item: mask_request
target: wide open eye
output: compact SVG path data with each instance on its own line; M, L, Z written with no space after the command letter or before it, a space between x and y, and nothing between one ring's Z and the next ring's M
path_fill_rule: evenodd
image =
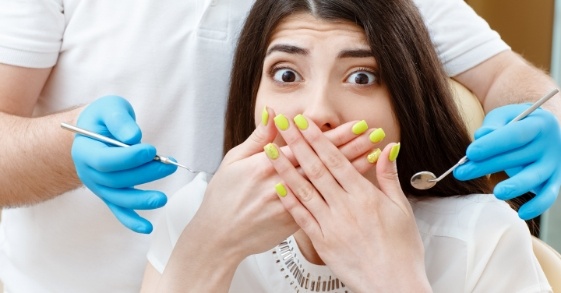
M377 79L375 74L371 72L363 70L358 71L354 72L347 78L346 82L357 84L364 85L369 85L375 83Z
M275 69L273 73L273 79L278 82L287 83L298 82L302 80L301 76L295 71L291 69L287 68L278 68L280 69Z

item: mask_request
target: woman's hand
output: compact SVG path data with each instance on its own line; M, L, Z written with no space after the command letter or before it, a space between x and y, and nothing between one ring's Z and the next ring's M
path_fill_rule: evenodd
M246 141L228 152L215 175L209 183L201 206L178 240L161 282L162 286L181 286L186 283L195 292L216 292L226 290L238 264L249 255L259 253L270 249L298 230L298 226L279 200L274 189L275 184L281 180L263 152L263 147L275 138L278 133L273 122L274 112L268 109L266 123L261 123ZM327 140L340 147L340 152L353 161L353 169L365 172L372 166L367 160L366 155L374 145L370 140L367 131L360 135L354 134L351 129L353 123L347 123L325 134ZM285 157L290 165L297 169L290 161L297 162L292 157ZM171 290L175 287L165 287L161 290ZM287 154L291 152L286 148Z
M362 176L336 147L325 138L317 126L304 118L301 114L294 119L298 122L298 128L292 122L289 128L280 132L309 180L300 174L281 152L275 157L275 145L268 145L271 161L277 172L284 181L284 185L277 185L282 202L298 224L310 238L319 256L346 285L356 292L365 292L407 289L418 291L420 287L430 289L424 268L424 251L411 206L402 191L399 183L395 161L401 145L393 143L388 144L380 154L376 166L376 175L379 188Z

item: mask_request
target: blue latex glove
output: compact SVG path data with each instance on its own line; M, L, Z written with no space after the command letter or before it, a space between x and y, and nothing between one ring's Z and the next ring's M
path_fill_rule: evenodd
M76 135L72 147L72 156L79 178L89 189L103 200L121 223L133 231L141 233L150 233L153 228L151 223L137 214L134 210L156 209L163 206L167 201L166 195L159 191L134 189L134 186L156 180L172 174L178 168L174 165L161 163L153 160L156 154L156 150L154 146L148 144L140 143L142 135L141 131L135 120L135 114L131 105L123 98L116 96L106 96L95 101L86 107L78 118L77 126L120 141L131 146L127 147L117 147L80 135Z
M532 219L545 211L553 204L559 193L561 182L561 129L558 121L552 113L539 108L522 120L506 125L519 114L531 106L531 104L520 104L503 106L492 111L485 117L482 127L475 132L475 140L468 148L466 154L469 160L468 162L454 170L454 176L460 180L468 180L504 170L511 177L495 185L494 193L496 197L502 200L509 200L530 191L535 193L535 197L523 205L519 210L519 216L523 219Z

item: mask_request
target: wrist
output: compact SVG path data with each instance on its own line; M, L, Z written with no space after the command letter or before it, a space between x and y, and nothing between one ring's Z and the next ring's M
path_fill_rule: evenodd
M206 225L198 225L197 220L193 219L191 223L186 227L177 242L159 284L159 291L166 292L227 292L230 286L231 281L238 266L245 257L242 253L235 248L235 244L226 242L224 237L215 232L205 228Z

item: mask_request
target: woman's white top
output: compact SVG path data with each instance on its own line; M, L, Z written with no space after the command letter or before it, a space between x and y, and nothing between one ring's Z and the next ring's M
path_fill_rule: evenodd
M525 222L518 217L516 212L504 202L496 199L493 195L475 194L466 196L425 200L413 203L413 209L425 249L425 265L428 278L434 292L552 292L532 249L531 235ZM234 293L251 292L283 293L290 292L350 292L326 266L315 265L307 261L302 255L295 240L291 237L274 248L264 253L249 256L238 266L229 291ZM152 245L147 256L149 261L161 274L175 245L184 228L195 214L203 199L209 175L200 173L192 182L177 192L165 208L154 236Z

